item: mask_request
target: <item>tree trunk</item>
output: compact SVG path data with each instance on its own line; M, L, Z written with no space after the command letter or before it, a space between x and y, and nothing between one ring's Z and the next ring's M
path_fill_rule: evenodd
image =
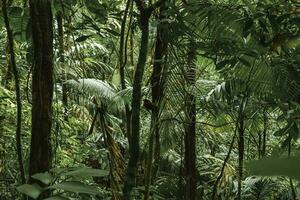
M197 189L197 185L196 176L197 176L196 169L196 100L195 96L191 92L191 87L195 86L196 77L196 73L194 63L195 58L196 54L195 49L193 46L193 41L191 41L190 46L190 51L188 54L188 70L186 75L186 79L188 91L186 95L186 101L185 99L186 107L185 114L186 118L185 129L185 135L184 139L185 149L184 165L185 175L185 200L196 200Z
M244 118L245 120L244 112L245 102L245 98L244 98L241 103L238 116L238 200L241 200L242 198L241 192L242 188L243 173L244 161L244 153L245 145L244 138L245 140L245 135Z
M32 86L32 122L31 137L30 160L29 169L30 183L34 183L37 181L30 177L37 173L49 171L51 164L51 137L52 111L53 87L53 30L52 21L53 19L50 0L38 1L40 0L30 0L30 13L32 25L32 36L34 55L33 63ZM44 192L38 199L39 200L48 197L48 192Z
M152 13L145 9L140 9L140 25L142 33L141 38L141 43L138 61L135 73L133 85L132 104L131 130L129 146L129 152L130 156L123 190L123 199L127 200L131 199L131 194L132 190L135 185L135 183L137 168L140 152L140 146L139 142L140 132L140 112L142 95L141 92L143 76L145 67L148 50L149 34L149 19L151 14Z

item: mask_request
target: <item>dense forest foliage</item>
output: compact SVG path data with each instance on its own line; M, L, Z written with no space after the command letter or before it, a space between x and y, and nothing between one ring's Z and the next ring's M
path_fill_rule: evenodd
M0 200L106 200L273 200L300 200L300 145L299 141L300 117L300 0L0 0L0 8Z

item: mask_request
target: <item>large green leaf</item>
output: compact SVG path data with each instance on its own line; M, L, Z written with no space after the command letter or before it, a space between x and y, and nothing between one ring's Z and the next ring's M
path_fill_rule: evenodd
M86 185L80 182L74 181L70 181L68 182L64 182L53 185L47 188L52 189L57 189L70 192L77 193L91 194L93 195L100 194L101 192L99 188L95 186Z
M79 169L65 173L65 175L73 176L86 177L104 177L109 175L109 172L107 170L103 170L90 168L81 168Z
M17 188L18 191L26 195L35 199L41 194L42 190L42 188L36 184L25 184L23 185L22 185L18 187Z

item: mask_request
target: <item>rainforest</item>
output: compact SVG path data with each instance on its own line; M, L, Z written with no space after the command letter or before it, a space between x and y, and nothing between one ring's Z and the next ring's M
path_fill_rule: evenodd
M300 0L0 0L0 200L300 200Z

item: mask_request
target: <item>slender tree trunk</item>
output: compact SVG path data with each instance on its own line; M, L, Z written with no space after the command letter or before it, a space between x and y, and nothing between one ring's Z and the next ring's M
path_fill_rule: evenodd
M293 200L297 200L297 196L295 188L293 182L292 178L289 178L290 188L291 188L291 192L293 199ZM290 157L292 149L292 141L290 140L288 144L288 157Z
M148 49L149 35L149 19L151 14L148 10L142 9L140 11L140 25L142 33L141 38L141 43L139 56L137 65L134 77L133 88L132 104L131 131L131 135L129 144L129 152L130 156L123 190L123 200L131 200L131 194L132 190L135 185L136 174L137 172L137 167L140 154L140 146L139 142L140 136L140 112L142 95L141 92L143 76L145 67Z
M262 138L262 147L261 156L264 157L266 156L266 152L267 138L268 121L268 119L267 112L268 111L264 110L264 115L263 113L264 121L263 135Z
M119 52L119 56L120 74L120 79L122 91L126 89L126 85L125 72L126 63L124 60L124 49L126 45L125 46L126 29L126 25L127 17L130 6L132 2L132 0L127 0L127 1L123 18L121 26L121 34ZM126 130L126 135L129 140L131 133L131 122L130 118L131 118L130 108L128 104L126 102L125 107L125 112Z
M31 141L30 155L29 174L30 177L35 174L49 171L51 164L51 140L52 110L53 88L53 29L52 21L53 19L51 8L51 0L46 0L42 1L38 0L30 0L30 13L32 25L32 36L34 55L33 63L32 86L32 118ZM49 196L49 192L45 192L37 199L40 200ZM30 178L30 182L31 183L36 183L34 179Z
M259 160L262 156L262 147L263 133L259 132L258 135L258 145L257 143L258 156Z
M214 184L213 189L212 196L212 200L216 200L218 190L218 186L220 181L223 176L224 171L227 164L230 158L231 153L234 146L235 141L236 137L236 131L235 129L234 136L233 135L231 143L229 149L229 150L223 163L220 173L217 178Z
M194 63L196 55L195 49L192 40L189 47L188 60L188 70L186 75L186 79L188 91L185 102L186 104L186 109L185 113L186 117L185 130L185 135L184 139L185 147L184 168L185 172L185 200L196 200L197 192L197 183L196 176L197 178L196 167L196 100L195 96L191 93L190 88L195 86L196 77L196 73Z
M158 29L156 39L154 61L151 84L152 86L152 102L157 108L161 107L162 100L164 97L164 87L167 74L167 67L165 64L166 55L168 46L167 35L167 30L168 31L166 26L159 26ZM158 122L154 124L155 141L154 146L154 157L153 174L155 175L158 170L160 159L160 127L159 118L160 113L159 109L154 110L152 115L153 121ZM162 21L167 17L165 12L166 12L168 8L166 4L162 4L160 8L159 15L159 20Z
M148 146L148 151L146 157L145 181L145 185L144 200L148 200L149 198L150 191L151 179L152 173L153 151L154 141L155 127L154 127L157 122L157 120L153 118L151 122L150 135L148 143L149 147Z
M59 55L59 60L63 66L64 62L65 64L64 47L64 37L63 18L63 12L61 11L59 11L56 16L57 25L58 33L58 37ZM64 118L67 122L68 120L68 97L66 85L64 83L66 80L66 74L64 70L61 78L62 92L62 100L64 111Z
M10 64L12 68L13 76L14 74L15 84L16 99L17 105L17 120L16 135L15 133L16 139L16 146L18 159L20 175L21 177L21 184L25 184L26 180L25 177L23 161L22 154L21 130L22 124L22 105L21 98L20 85L18 69L17 68L15 55L14 48L14 41L13 34L12 30L10 26L9 19L7 12L7 4L6 0L2 0L2 9L6 28L7 32L8 41L10 58Z
M243 99L240 106L238 117L238 200L241 200L242 198L241 192L242 190L243 170L244 166L244 159L245 143L244 138L245 140L245 135L244 118L245 120L244 112L245 102L245 98L243 98Z

